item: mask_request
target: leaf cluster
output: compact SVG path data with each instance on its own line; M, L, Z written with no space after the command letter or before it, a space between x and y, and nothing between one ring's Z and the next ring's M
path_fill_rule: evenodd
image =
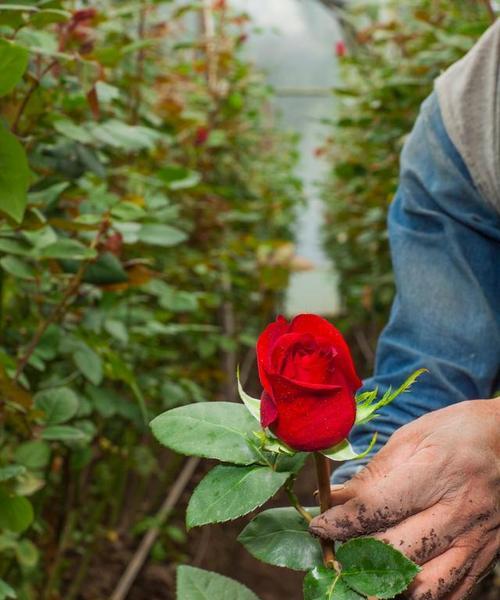
M295 139L278 131L267 110L270 93L260 74L240 56L245 20L233 14L224 19L215 14L219 43L211 57L200 28L200 2L109 0L81 4L63 0L24 1L0 4L0 377L2 429L0 455L0 579L0 598L77 597L92 555L98 556L107 539L148 523L176 469L175 459L168 470L161 467L146 423L165 409L235 395L228 367L251 357L253 342L279 301L289 275L293 214L302 197L294 174ZM159 555L178 557L178 535L165 526L158 542ZM216 64L217 90L212 89L206 75L210 61Z
M336 91L336 115L330 122L331 136L323 151L331 167L323 192L323 200L326 206L326 222L324 230L324 247L338 269L340 290L345 313L344 326L346 331L350 330L356 340L364 340L360 347L366 357L371 355L366 346L374 348L379 332L387 320L394 293L394 288L386 227L387 210L398 186L399 156L406 137L412 129L422 102L432 92L434 79L449 66L464 55L490 23L485 3L447 0L417 0L410 3L390 1L381 10L372 4L357 3L342 13L352 38L346 57L340 58L341 84Z

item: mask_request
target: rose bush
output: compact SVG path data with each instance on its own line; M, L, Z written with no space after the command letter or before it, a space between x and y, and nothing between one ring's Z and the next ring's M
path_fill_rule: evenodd
M261 424L263 428L268 428L279 438L295 450L306 451L320 451L335 445L346 438L354 424L356 416L355 391L361 387L361 382L356 372L348 346L339 331L330 323L317 315L303 314L297 316L289 323L281 316L268 326L260 336L257 345L257 359L260 380L264 389L261 399Z
M190 527L226 522L246 515L260 508L282 488L292 506L267 509L256 515L237 538L254 557L269 564L307 572L303 585L304 600L361 600L371 597L392 598L406 589L419 571L419 567L392 546L374 538L362 537L334 546L330 540L321 541L311 536L309 526L315 516L331 508L330 460L338 462L362 457L371 451L377 435L363 453L357 454L346 439L352 427L378 417L377 411L407 390L424 370L417 371L395 390L390 389L379 399L376 390L355 393L362 384L356 373L348 346L337 329L318 315L301 314L290 322L280 316L263 331L257 342L257 365L264 391L260 400L246 393L237 374L239 392L243 405L232 402L203 402L177 407L158 416L151 423L152 430L159 442L178 453L221 461L200 482L194 491L187 507L186 524ZM252 592L235 581L210 572L183 565L177 571L177 600L196 598L199 590L210 588L209 598L222 597L259 600ZM320 507L304 507L293 488L299 473L308 463L308 452L313 453Z

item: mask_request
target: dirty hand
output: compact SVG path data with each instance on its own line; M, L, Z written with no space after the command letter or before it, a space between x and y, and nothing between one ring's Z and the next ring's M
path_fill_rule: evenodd
M426 415L398 430L370 464L344 486L333 486L332 493L333 508L312 520L310 531L321 538L341 541L362 535L371 535L391 544L423 567L406 594L413 600L461 600L466 598L473 586L494 563L500 549L500 398L463 402Z

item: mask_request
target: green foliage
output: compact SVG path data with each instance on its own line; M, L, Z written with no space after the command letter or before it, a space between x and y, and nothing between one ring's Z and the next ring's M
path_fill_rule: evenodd
M15 136L10 132L4 129L0 125L0 211L15 219L19 223L22 219L26 204L26 194L28 189L30 177L28 164L24 149Z
M249 345L273 313L289 278L290 264L275 259L290 244L294 210L301 201L301 189L292 173L295 161L295 140L277 131L268 115L269 90L253 67L240 58L244 21L229 11L224 19L214 11L216 34L224 42L213 49L206 45L197 2L115 0L81 3L55 0L1 4L0 21L0 376L2 432L0 464L4 505L18 515L13 533L0 515L0 535L11 536L0 548L0 575L26 600L44 597L77 597L91 558L100 562L109 535L120 535L155 512L176 468L161 469L146 422L167 409L224 398L234 400L233 374L236 363L247 364L252 352ZM253 449L237 434L238 444L219 454L249 464L256 461ZM216 90L205 76L212 61L216 67ZM134 503L124 502L129 489L134 489Z
M0 579L0 600L13 599L17 598L17 596L15 592L12 587L7 584L4 580Z
M276 566L285 567L296 570L309 570L321 565L323 560L320 543L309 534L307 522L292 508L278 508L267 510L256 516L241 533L238 539L253 556L262 561Z
M0 528L19 533L27 529L33 520L33 508L29 500L21 496L16 495L1 487L0 488Z
M351 330L355 339L365 341L359 345L367 359L370 355L366 345L374 348L378 333L387 320L393 296L393 283L386 227L387 209L396 191L399 169L399 157L405 138L412 128L422 102L432 92L434 79L446 68L462 56L474 43L490 22L484 3L447 0L417 0L411 3L390 2L381 13L373 6L356 5L344 15L352 26L355 40L341 61L342 87L337 92L338 109L332 124L331 142L325 148L326 156L332 167L323 195L327 218L324 234L325 247L340 273L340 289L345 311L344 327Z
M305 576L304 583L304 600L357 600L370 596L375 596L379 598L392 598L407 588L420 569L402 554L389 545L373 538L357 538L344 543L337 548L336 555L341 567L338 571L320 566L316 567Z
M238 390L243 404L221 402L193 404L169 410L153 420L151 426L156 437L165 446L185 454L216 459L235 464L217 466L207 474L194 491L187 508L187 527L227 521L240 517L260 507L283 486L292 504L292 508L275 508L261 512L245 527L238 539L253 556L272 565L291 569L309 571L304 581L304 600L316 600L327 598L334 600L353 600L375 594L381 598L389 598L406 589L419 568L397 550L372 538L358 538L338 547L337 556L341 566L341 571L322 567L324 559L322 545L309 533L309 523L319 509L308 510L301 506L293 490L293 485L297 475L306 463L308 453L295 453L291 448L284 452L278 440L268 437L264 431L255 431L259 408L259 401L248 396L243 390L237 373ZM421 372L416 372L394 392L389 391L380 402L376 400L376 392L365 392L357 401L364 406L380 406L404 392L416 379ZM346 460L360 457L369 452L376 441L376 433L364 454L356 455L347 440L322 454L334 460ZM204 576L200 575L199 590ZM324 463L329 463L318 453Z
M10 92L21 79L28 65L29 59L29 52L24 48L9 41L4 39L0 39L0 96L3 96Z
M341 576L331 569L324 567L317 567L309 572L304 579L303 592L304 600L361 600L365 597L360 595L352 589L349 588Z
M246 514L259 507L276 493L291 475L287 472L277 472L265 466L235 467L223 465L216 467L206 475L192 494L187 511L187 526L191 527L230 520Z
M174 409L160 415L152 421L151 426L154 434L161 443L179 453L216 459L237 464L246 465L257 462L257 456L250 442L256 427L255 421L244 406L234 403L218 402L216 403L199 403Z
M391 546L373 538L358 538L349 541L339 547L337 551L337 557L342 566L341 576L348 585L356 591L367 596L375 595L379 598L392 598L407 588L409 584L421 569Z
M216 599L239 600L259 600L256 595L247 588L233 580L215 573L192 567L184 566L180 566L177 571L177 600L212 600Z

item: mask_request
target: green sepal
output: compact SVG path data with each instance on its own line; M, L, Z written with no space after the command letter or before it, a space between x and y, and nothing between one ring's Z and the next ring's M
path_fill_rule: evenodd
M240 379L240 372L238 366L237 371L237 380L238 390L240 398L252 416L260 423L260 400L252 397L246 393L243 389Z
M268 434L267 431L261 430L254 432L254 436L258 439L258 446L260 450L283 455L292 456L296 454L296 452L286 444L277 438Z
M411 374L401 386L394 391L390 387L380 401L376 401L377 389L360 394L356 399L357 404L355 425L360 425L368 422L377 417L376 411L392 402L401 394L408 390L421 374L428 371L424 367Z
M341 461L361 459L370 453L376 442L378 434L374 433L369 445L362 453L356 453L347 439L344 440L332 448L322 451L321 453L328 458L334 461Z

